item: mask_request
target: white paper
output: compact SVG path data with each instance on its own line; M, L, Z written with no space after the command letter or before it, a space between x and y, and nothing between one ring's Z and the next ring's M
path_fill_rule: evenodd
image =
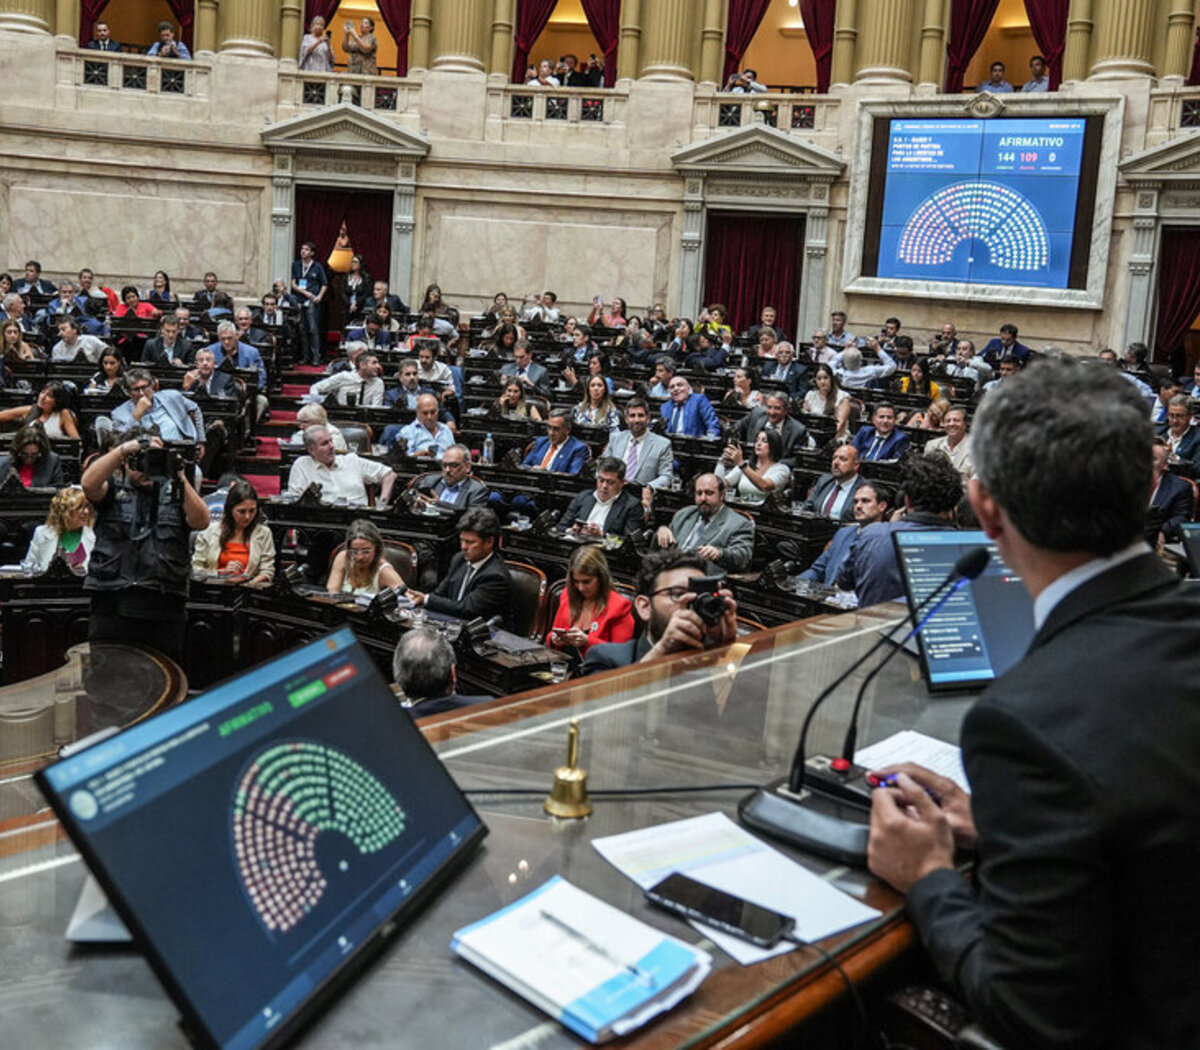
M952 780L970 794L970 788L962 763L961 748L913 730L904 730L877 743L857 751L854 757L854 763L869 770L878 769L904 762L916 763Z
M878 916L880 912L852 898L745 831L722 813L715 813L594 840L593 845L602 856L641 887L647 889L672 872L680 872L700 882L772 910L791 916L795 921L795 935L806 941L818 940ZM768 950L698 923L692 924L743 966L795 949L789 941Z

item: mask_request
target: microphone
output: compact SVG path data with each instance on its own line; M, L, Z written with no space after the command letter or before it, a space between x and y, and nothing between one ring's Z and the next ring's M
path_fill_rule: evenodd
M739 817L744 824L811 851L852 865L865 866L868 829L866 825L809 809L799 796L804 785L807 736L816 713L828 697L885 644L891 641L905 623L901 620L819 694L807 712L788 775L754 792L739 802ZM954 592L950 588L964 585L982 573L991 558L988 551L980 546L962 555L945 579L917 605L911 614L915 618L937 600L936 606L914 626L907 637L918 634ZM861 699L865 692L865 682L855 702L853 721L857 719ZM894 655L892 651L868 677L869 682Z

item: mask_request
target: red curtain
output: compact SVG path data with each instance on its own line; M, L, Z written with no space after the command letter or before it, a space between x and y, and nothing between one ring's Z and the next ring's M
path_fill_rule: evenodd
M340 4L340 0L306 0L305 7L305 21L304 28L306 32L313 18L319 16L325 19L327 27L332 28L331 23L334 15Z
M175 17L179 20L180 28L180 38L190 51L193 45L194 0L167 0L169 6Z
M999 0L951 0L950 33L946 48L948 57L945 82L945 93L956 93L962 90L966 69L983 41L998 6Z
M1051 90L1057 90L1061 81L1063 56L1065 48L1069 0L1023 0L1035 40L1048 66Z
M544 29L557 4L557 0L518 0L517 4L514 35L515 46L512 78L514 83L524 83L526 71L530 61L530 52L534 44Z
M799 6L807 38L816 62L818 93L826 93L829 89L837 0L800 0Z
M604 64L604 87L613 87L617 72L617 60L619 41L621 0L582 0L583 9L589 25L603 54Z
M411 22L411 0L377 0L377 5L384 22L397 45L397 76L405 76L407 72L408 48L408 40Z
M389 192L350 191L302 187L297 188L295 202L295 242L293 257L298 259L300 243L311 239L317 246L316 258L324 265L333 247L342 221L346 221L351 247L363 257L364 266L374 276L387 280L389 272L392 222L392 196ZM403 298L408 289L391 289Z
M110 0L81 0L80 43L85 44L93 38L95 23L100 20L100 16Z
M770 0L729 0L725 50L726 54L723 75L722 88L739 65L770 4Z
M777 326L791 339L795 339L803 253L804 221L802 216L759 215L736 212L709 212L706 235L704 304L723 303L730 309L730 322L735 332L741 332L758 321L763 306L771 305L777 308ZM685 314L689 307L685 304L680 307Z
M1158 267L1158 297L1155 360L1164 361L1182 341L1200 312L1200 240L1194 228L1181 227L1171 228L1163 228Z

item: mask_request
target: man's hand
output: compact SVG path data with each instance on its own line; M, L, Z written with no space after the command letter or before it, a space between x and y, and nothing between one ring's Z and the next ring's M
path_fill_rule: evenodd
M705 545L696 549L697 554L708 561L716 563L721 557L723 553L721 549L711 545Z
M897 774L904 774L930 794L948 821L956 846L961 849L974 849L977 834L973 821L970 796L954 781L916 763L900 763L871 771L882 779Z
M412 600L414 606L420 606L424 604L426 599L426 594L409 588L406 592L407 596Z
M193 369L185 373L182 383L183 390L189 390L199 381L199 375L197 370Z
M719 622L711 627L690 607L698 595L690 593L682 596L661 637L643 659L649 660L672 653L692 649L700 650L712 648L732 642L737 636L736 614L737 604L729 590L721 589L718 593L725 599L726 609Z
M652 510L653 504L653 489L649 486L643 486L641 493L641 500L644 511L647 515Z
M659 547L664 548L668 547L676 543L676 538L670 528L666 526L660 526L656 532L656 541Z
M953 868L953 837L948 818L922 786L906 774L897 775L897 786L877 789L873 794L868 851L868 865L872 873L903 893L930 872L944 868Z
M134 419L140 421L143 415L152 409L152 394L148 393L139 398L135 403L132 414Z

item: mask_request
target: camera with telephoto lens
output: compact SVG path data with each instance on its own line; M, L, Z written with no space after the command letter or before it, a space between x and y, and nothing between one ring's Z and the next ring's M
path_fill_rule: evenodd
M194 444L185 442L170 443L160 447L152 446L149 438L140 438L138 451L129 457L128 463L130 468L137 471L154 481L165 481L176 477L180 471L194 466L196 459L196 448Z
M689 607L709 626L716 626L721 620L728 608L727 600L717 592L724 581L722 576L702 576L688 578L688 589L697 595Z

